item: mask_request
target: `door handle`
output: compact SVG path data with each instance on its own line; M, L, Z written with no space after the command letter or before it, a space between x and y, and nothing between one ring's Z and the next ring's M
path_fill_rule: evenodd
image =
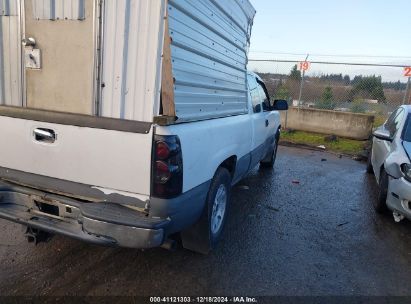
M35 38L30 37L28 38L24 38L22 41L23 46L26 47L33 47L33 49L36 45L36 41Z
M266 127L269 127L269 121L268 118L265 122Z
M55 131L54 131L50 129L38 128L33 131L33 135L36 141L50 144L55 142L57 138Z

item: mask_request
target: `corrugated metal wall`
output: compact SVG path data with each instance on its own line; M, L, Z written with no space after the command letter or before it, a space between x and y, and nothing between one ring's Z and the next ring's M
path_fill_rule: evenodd
M18 1L16 0L0 0L0 16L17 16L18 14Z
M164 29L165 0L117 0L105 2L103 56L103 74L102 78L103 86L101 106L101 115L107 117L146 121L152 121L153 117L154 106L160 98L161 75L161 63Z
M247 0L226 0L222 1L214 0L169 0L168 10L170 26L170 35L172 39L172 51L173 73L175 80L175 96L176 110L179 121L186 121L240 114L248 112L247 103L246 76L247 56L252 23L256 11Z
M32 0L34 11L34 18L41 20L83 20L85 17L85 5L84 0Z
M0 10L3 14L0 14L0 105L9 105L20 106L22 105L21 74L21 42L18 12L18 0L0 0Z

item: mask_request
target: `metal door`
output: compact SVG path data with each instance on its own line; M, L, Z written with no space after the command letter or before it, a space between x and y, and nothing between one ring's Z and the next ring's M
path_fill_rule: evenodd
M23 45L23 62L25 73L26 103L27 107L32 108L91 115L94 111L93 92L94 92L95 48L94 18L95 6L95 0L24 0L21 4L24 15L22 39Z
M262 108L261 98L258 89L258 85L255 76L248 74L249 97L253 108L251 109L252 113L251 115L253 130L253 138L251 158L251 167L256 166L263 157L265 153L266 125L266 116Z

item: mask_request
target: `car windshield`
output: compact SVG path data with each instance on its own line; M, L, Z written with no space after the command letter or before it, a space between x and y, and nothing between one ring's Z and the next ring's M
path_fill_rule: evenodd
M404 129L403 136L403 140L409 142L411 142L411 114L409 114Z

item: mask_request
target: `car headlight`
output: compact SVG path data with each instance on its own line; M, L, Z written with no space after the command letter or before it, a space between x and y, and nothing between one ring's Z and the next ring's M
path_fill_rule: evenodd
M405 179L409 181L410 183L411 181L411 165L409 164L402 164L401 166L401 170L404 175Z

